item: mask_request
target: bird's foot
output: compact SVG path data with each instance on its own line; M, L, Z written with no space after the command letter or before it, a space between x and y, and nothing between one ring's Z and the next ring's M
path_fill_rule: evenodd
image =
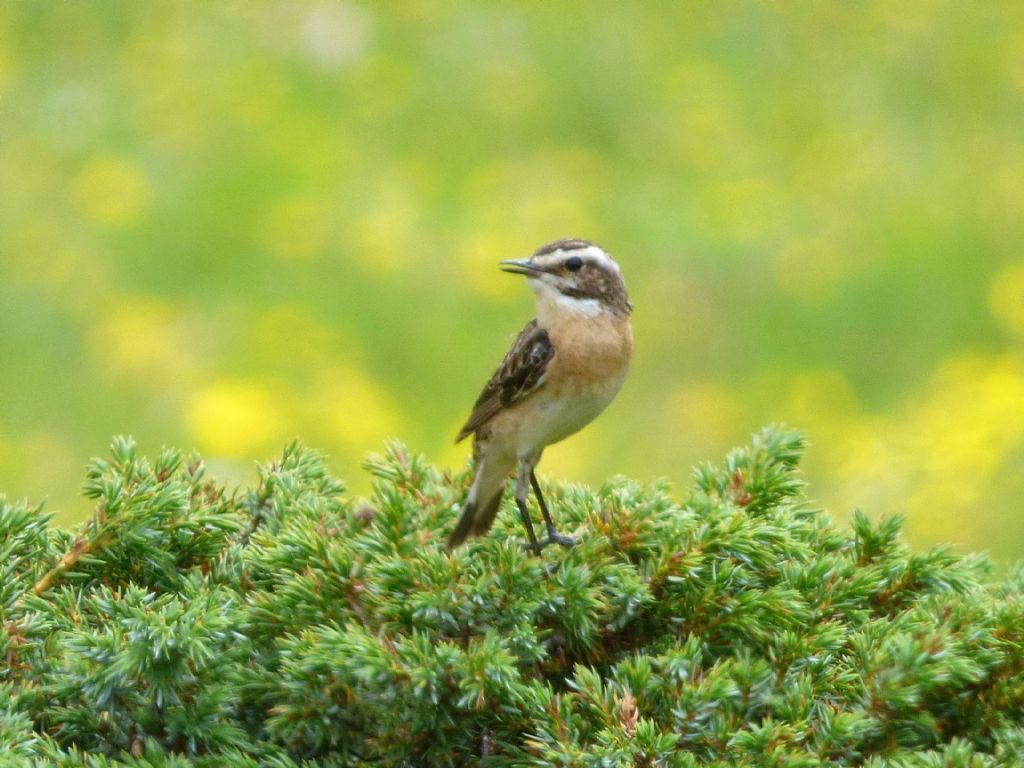
M547 538L541 542L541 546L545 546L554 543L566 548L576 546L579 542L578 538L562 534L553 529L550 530Z
M576 546L579 542L578 538L562 534L554 530L550 530L547 538L541 540L536 542L525 542L523 545L524 550L536 555L540 555L543 549L552 544L557 544L566 548Z
M528 553L536 555L540 555L544 546L546 545L546 540L542 542L534 541L527 541L522 544L522 548Z

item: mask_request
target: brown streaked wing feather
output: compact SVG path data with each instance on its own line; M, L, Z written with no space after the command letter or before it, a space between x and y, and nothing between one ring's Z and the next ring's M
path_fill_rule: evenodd
M469 417L459 433L456 442L460 441L477 430L503 409L522 399L541 385L547 366L554 354L554 350L547 332L533 320L522 330L502 362L480 394Z

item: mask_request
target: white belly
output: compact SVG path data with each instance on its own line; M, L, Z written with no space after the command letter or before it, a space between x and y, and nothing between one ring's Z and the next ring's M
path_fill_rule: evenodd
M532 454L548 445L564 439L577 432L589 423L607 407L621 387L625 377L624 375L597 384L575 387L572 391L557 393L537 392L531 404L531 418L521 419L516 441L517 455L521 457Z

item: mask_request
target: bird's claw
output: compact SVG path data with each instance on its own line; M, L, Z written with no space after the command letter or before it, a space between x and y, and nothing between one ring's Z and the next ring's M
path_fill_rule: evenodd
M522 547L526 552L540 556L543 545L539 542L528 542L523 542Z
M551 529L547 538L541 544L542 547L554 543L566 548L576 546L579 542L578 538L562 534L553 529Z
M578 538L562 534L554 530L549 530L549 534L547 538L539 541L527 542L523 544L523 548L527 551L539 556L544 548L552 544L557 544L566 548L572 547L580 543Z

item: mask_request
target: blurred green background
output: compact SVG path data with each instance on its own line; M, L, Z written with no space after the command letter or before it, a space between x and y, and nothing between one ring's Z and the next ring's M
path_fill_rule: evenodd
M105 452L112 433L132 433L149 452L169 443L199 449L221 476L243 482L292 435L328 452L333 469L359 493L369 489L358 462L394 434L441 465L462 467L469 449L451 439L507 344L533 311L530 292L494 265L563 235L594 238L618 256L634 298L637 348L633 373L618 401L595 425L547 454L543 474L594 484L614 472L690 485L690 465L744 441L753 429L777 419L806 430L813 444L806 466L812 496L839 517L859 505L874 515L903 512L916 545L946 541L1016 559L1024 534L1024 4L1018 2L680 3L467 3L412 2L4 2L0 13L0 486L10 496L44 500L68 523L89 511L78 492L88 457Z

